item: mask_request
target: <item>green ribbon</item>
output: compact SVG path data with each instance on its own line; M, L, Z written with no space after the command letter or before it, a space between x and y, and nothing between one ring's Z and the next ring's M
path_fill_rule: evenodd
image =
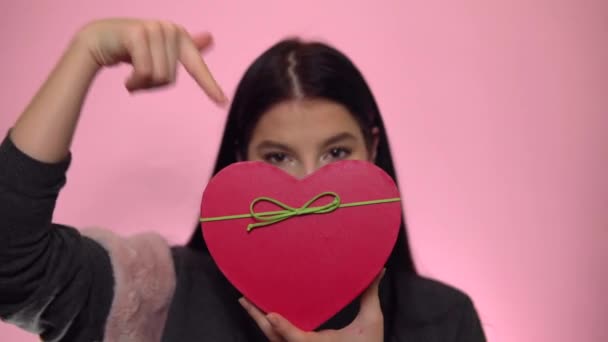
M393 198L347 203L342 203L338 194L334 192L324 192L315 196L299 208L295 208L270 197L259 197L253 200L250 205L250 214L245 214L233 215L214 217L200 218L200 222L208 222L246 218L253 218L260 222L249 224L246 231L250 232L254 229L274 224L283 221L292 217L313 214L321 214L330 213L340 208L397 202L401 200L400 198ZM271 202L284 210L262 212L260 213L255 212L255 205L261 202ZM326 205L311 207L314 202L325 196L329 196L334 197L332 201Z

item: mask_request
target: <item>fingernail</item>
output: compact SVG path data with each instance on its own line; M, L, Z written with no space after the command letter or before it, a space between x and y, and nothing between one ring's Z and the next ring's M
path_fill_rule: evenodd
M248 304L245 298L243 297L239 298L238 300L241 306L243 306L245 309L248 305Z
M220 93L219 100L220 104L225 105L227 105L229 103L228 99L224 93Z

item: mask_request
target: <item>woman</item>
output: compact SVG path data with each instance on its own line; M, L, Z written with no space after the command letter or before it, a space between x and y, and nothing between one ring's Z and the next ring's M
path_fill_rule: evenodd
M104 230L77 231L73 228L50 222L56 198L65 181L65 173L71 161L69 150L84 98L93 79L101 68L123 62L132 64L133 72L125 84L130 92L171 84L175 79L176 67L180 62L213 101L224 105L226 99L199 55L212 41L208 34L193 36L173 23L125 19L94 21L80 30L50 76L12 128L0 148L0 317L52 341L367 341L485 341L474 306L468 297L460 291L416 275L403 227L386 266L386 271L356 300L314 332L301 331L277 313L264 314L248 301L224 278L211 258L198 227L187 246L170 248L157 234L146 234L126 239ZM331 162L346 159L373 160L394 178L395 174L384 127L375 101L361 74L343 54L325 45L287 40L276 45L259 57L247 71L237 89L230 111L216 165L215 172L238 160L259 160L271 163L297 177L302 177Z

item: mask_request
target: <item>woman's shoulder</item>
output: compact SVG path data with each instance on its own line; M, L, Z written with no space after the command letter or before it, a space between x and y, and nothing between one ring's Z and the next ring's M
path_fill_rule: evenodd
M399 274L400 279L396 282L398 284L397 295L398 308L411 324L423 324L432 323L459 318L466 316L473 318L477 316L473 302L470 296L462 290L454 286L438 280L415 274Z

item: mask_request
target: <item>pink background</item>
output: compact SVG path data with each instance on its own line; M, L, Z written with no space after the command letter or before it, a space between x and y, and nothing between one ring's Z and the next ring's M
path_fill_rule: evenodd
M92 18L111 16L133 16L171 19L193 30L212 30L217 44L206 60L230 96L246 66L263 50L285 35L300 34L307 38L322 38L341 48L361 67L375 92L387 124L405 198L412 246L421 272L460 287L473 297L490 341L608 341L608 296L608 177L608 2L601 0L324 1L210 1L111 0L100 1L52 0L1 1L0 10L0 87L0 130L6 132L60 55L73 31ZM101 225L125 234L157 229L175 243L184 243L196 218L201 192L209 176L226 112L213 106L185 74L172 89L130 97L121 85L129 70L120 67L102 72L91 91L73 148L74 161L54 219L78 226ZM2 324L0 332L1 341L37 341L34 337Z

